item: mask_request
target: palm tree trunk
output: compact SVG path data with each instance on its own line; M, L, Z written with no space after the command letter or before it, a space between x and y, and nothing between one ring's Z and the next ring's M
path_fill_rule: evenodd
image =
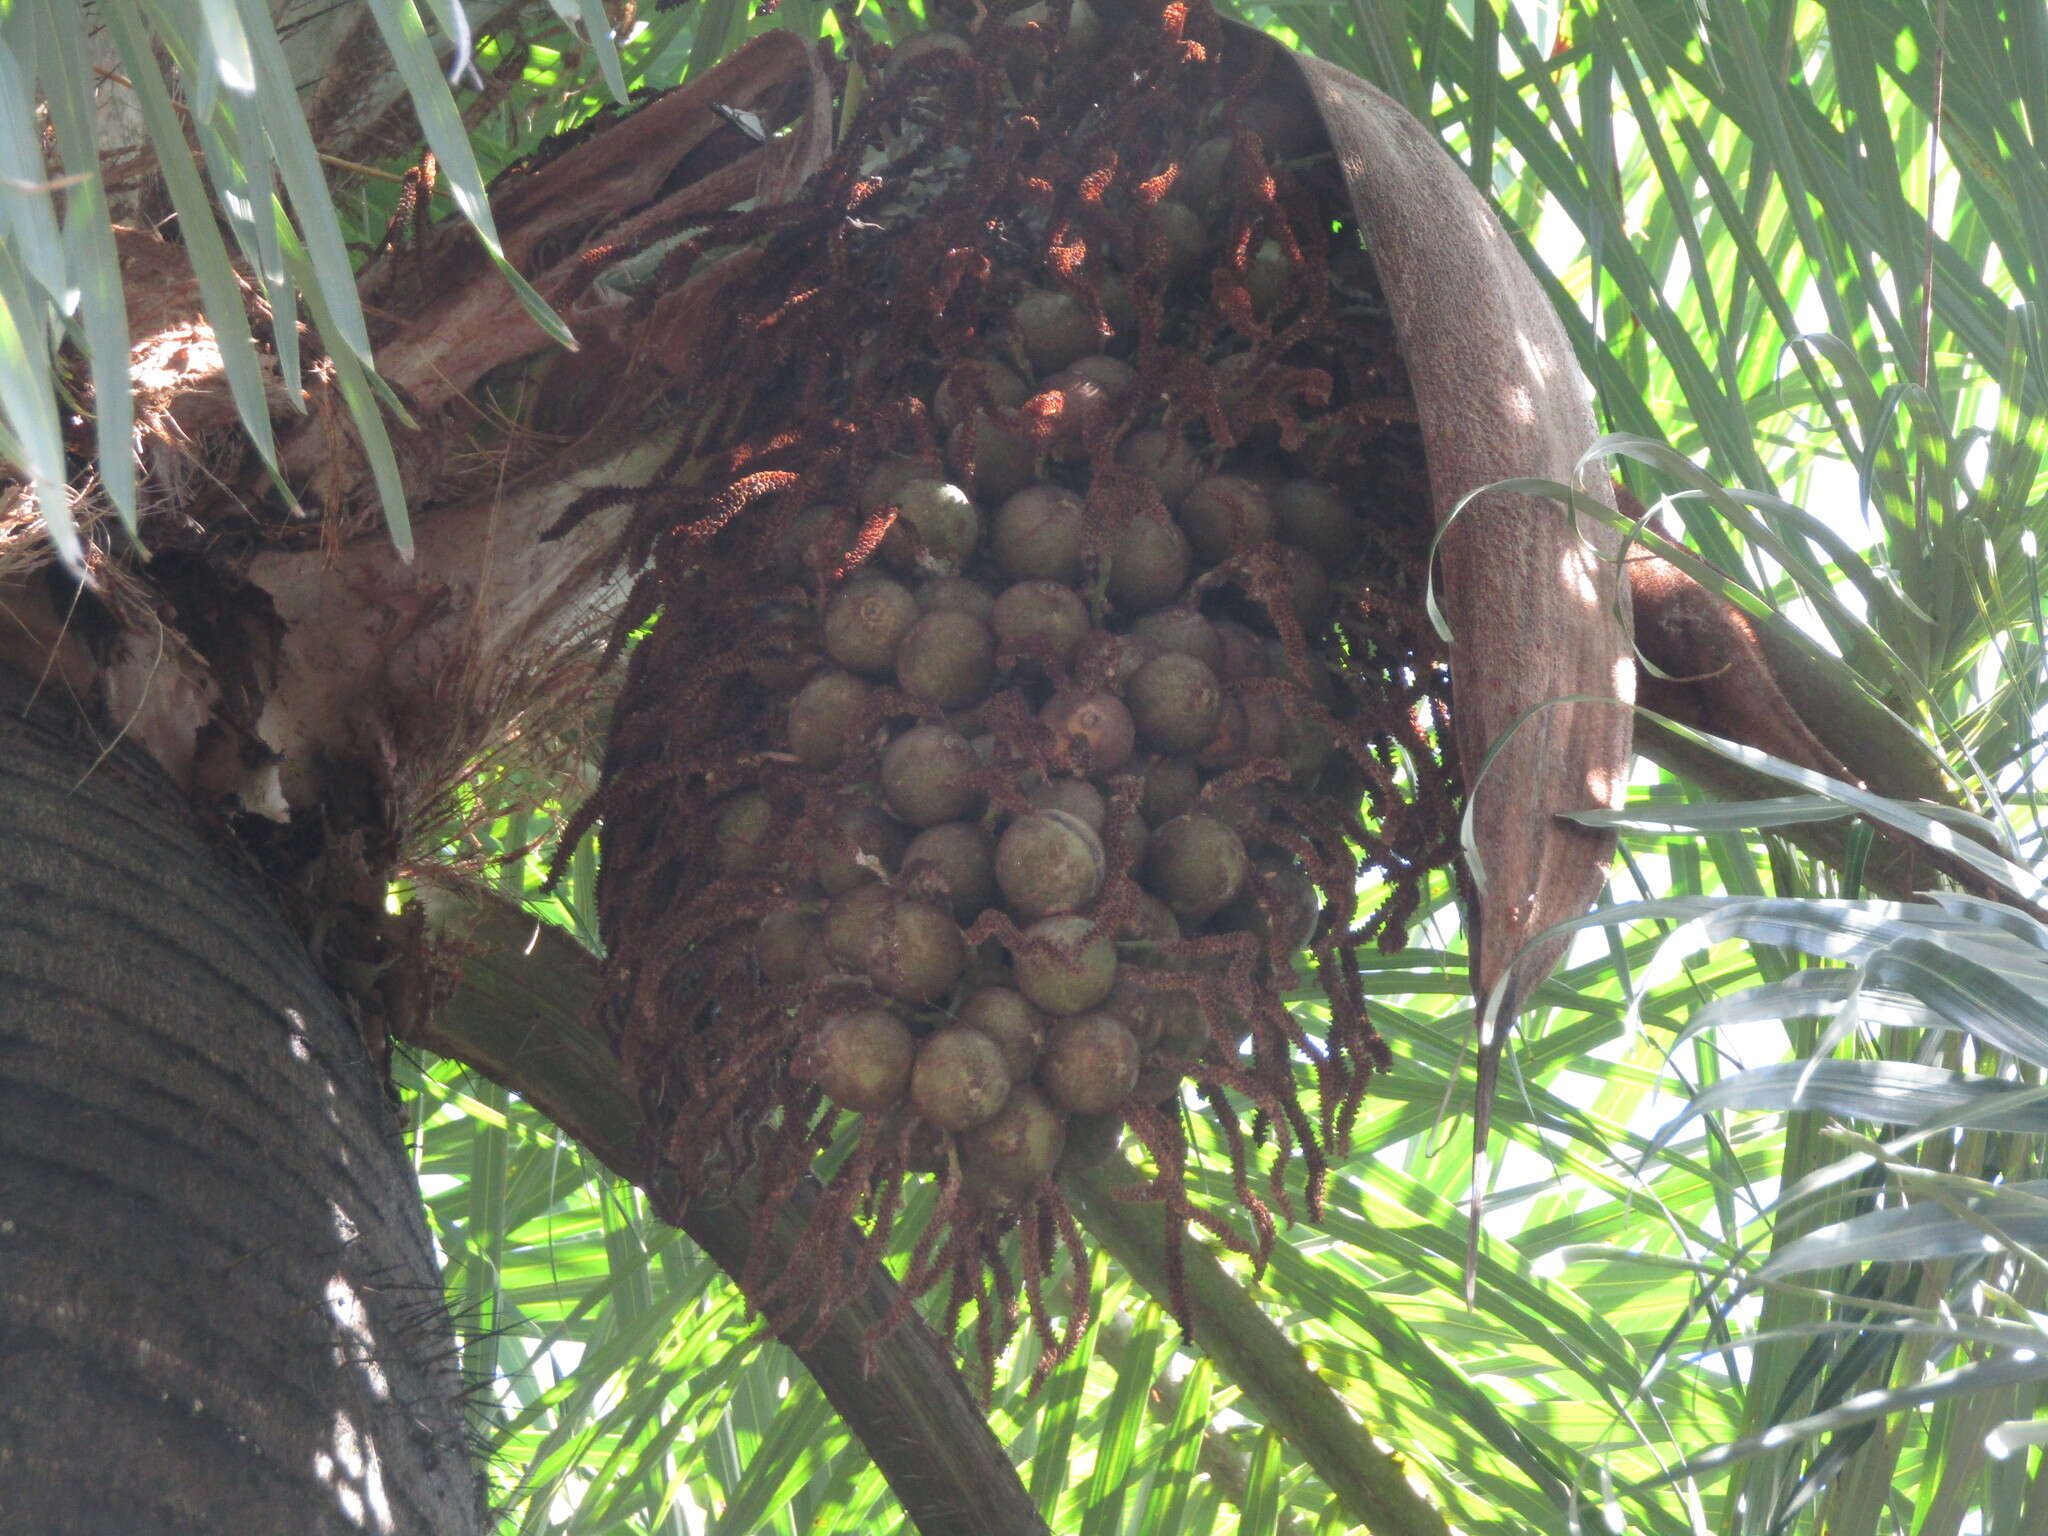
M419 1196L397 1122L354 1028L251 872L214 848L139 752L102 752L70 710L28 706L28 686L0 672L0 1529L29 1532L471 1533L483 1529L483 1512L462 1423L453 1339Z

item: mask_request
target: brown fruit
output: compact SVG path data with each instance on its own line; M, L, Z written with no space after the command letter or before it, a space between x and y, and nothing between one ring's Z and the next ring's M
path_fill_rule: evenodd
M851 582L832 597L825 608L823 625L824 649L832 660L849 671L869 676L885 676L892 670L896 647L918 617L917 604L907 588L885 577L875 576Z
M1107 804L1100 790L1087 780L1075 778L1057 778L1037 783L1026 790L1026 797L1035 810L1060 811L1084 823L1100 837L1107 823Z
M1163 757L1152 764L1146 771L1139 807L1148 825L1154 828L1193 809L1201 787L1200 775L1193 761L1183 757Z
M988 1036L972 1028L956 1026L939 1030L919 1044L912 1073L910 1093L913 1105L924 1118L949 1131L964 1131L991 1118L1000 1110L1011 1091L1012 1078L1002 1050Z
M1291 856L1275 851L1259 856L1243 891L1214 917L1216 931L1242 931L1254 934L1268 948L1276 932L1283 952L1291 955L1305 948L1312 938L1321 914L1322 900L1308 876Z
M1045 811L1014 819L998 841L995 859L995 877L1012 917L1024 923L1056 913L1076 910L1093 900L1100 890L1105 872L1104 848L1094 831L1075 817L1059 811Z
M930 477L936 468L929 461L912 456L893 456L883 460L870 470L862 483L856 498L856 506L863 520L894 504L903 488L913 480Z
M1084 534L1088 520L1085 505L1074 493L1056 485L1032 484L1004 500L995 517L992 539L995 555L1004 572L1013 580L1040 579L1071 583L1082 575Z
M1117 1106L1127 1096L1139 1075L1140 1047L1124 1022L1107 1011L1094 1010L1061 1020L1051 1029L1037 1079L1051 1104L1072 1113L1103 1113Z
M1165 653L1144 664L1131 679L1126 691L1128 707L1140 740L1152 750L1173 754L1194 752L1204 745L1216 731L1222 703L1222 688L1214 673L1203 662L1182 653Z
M1296 271L1295 265L1278 241L1266 239L1253 253L1247 265L1245 285L1251 299L1253 313L1260 318L1268 317L1285 300Z
M1195 145L1182 162L1173 189L1176 196L1206 220L1221 211L1229 180L1230 163L1234 150L1234 141L1229 136L1219 135L1202 140Z
M1267 675L1268 660L1262 640L1245 626L1229 620L1213 620L1222 653L1222 665L1215 670L1219 681L1228 682Z
M878 547L878 556L894 570L956 573L971 554L981 535L981 514L964 488L938 479L922 477L907 481L895 495L898 517Z
M893 894L881 884L869 884L856 887L830 902L823 917L822 934L826 955L841 971L858 974L864 971L870 938L888 923L895 900Z
M1111 544L1107 593L1127 613L1145 614L1175 600L1182 592L1189 573L1191 554L1187 541L1177 524L1138 512L1129 517Z
M1056 1170L1065 1142L1065 1120L1035 1088L1021 1083L1014 1087L1002 1109L994 1117L962 1135L959 1149L964 1171L976 1193L1003 1203L1027 1195Z
M821 771L837 766L858 743L860 725L867 712L871 696L868 684L849 673L835 670L816 674L797 694L789 706L788 748L806 767Z
M1048 658L1064 666L1070 663L1090 628L1086 606L1072 588L1054 580L1024 580L1005 588L994 602L990 621L1003 651L1043 662Z
M1118 931L1120 939L1147 944L1178 941L1183 936L1179 922L1171 910L1156 897L1141 889L1137 894L1132 911ZM1152 964L1164 964L1155 957Z
M917 1004L931 1004L946 996L961 973L966 962L966 947L960 928L948 914L925 902L897 900L868 936L864 965L866 975L878 989L897 999Z
M1040 720L1052 733L1055 753L1065 767L1094 774L1113 773L1128 763L1135 746L1135 733L1131 718L1123 703L1111 694L1099 691L1071 691L1056 696L1041 709Z
M1088 313L1074 296L1060 291L1034 290L1019 299L1013 310L1013 323L1024 354L1040 377L1065 367L1098 349L1100 338Z
M1119 464L1143 474L1150 479L1168 510L1175 512L1203 475L1200 461L1192 448L1178 432L1160 428L1148 428L1133 433L1119 446L1117 457Z
M993 605L993 594L980 583L961 576L941 575L919 584L915 596L921 613L928 615L939 612L961 612L987 622Z
M948 439L948 463L978 499L985 504L997 503L1033 483L1037 472L1037 450L1024 430L979 412L969 425L955 430Z
M763 918L756 932L755 956L763 977L773 985L787 985L814 979L826 972L822 923L818 917L792 907L773 912Z
M1312 639L1331 613L1332 593L1330 581L1320 560L1308 552L1284 545L1280 549L1280 563L1287 579L1290 603L1296 620Z
M1194 271L1203 263L1207 242L1203 219L1187 203L1169 198L1162 200L1144 213L1138 222L1140 260L1156 264L1161 275L1169 279Z
M837 567L852 544L856 528L855 520L842 508L815 503L800 510L775 540L776 566L785 579L795 581L807 579L818 570Z
M1110 1113L1071 1116L1067 1121L1065 1145L1057 1167L1060 1172L1083 1172L1106 1165L1121 1145L1124 1122L1121 1113Z
M866 1113L881 1111L898 1102L910 1082L914 1045L909 1029L894 1013L882 1008L866 1008L839 1015L822 1024L798 1049L790 1062L793 1076L816 1083L829 1099L843 1109Z
M1003 986L984 986L972 993L955 1014L957 1024L985 1034L1001 1050L1011 1081L1020 1081L1032 1075L1044 1042L1046 1025L1043 1016L1015 989Z
M1328 573L1346 569L1357 554L1359 525L1347 502L1333 487L1318 481L1292 480L1279 485L1270 495L1282 540L1318 559Z
M772 803L759 792L747 792L731 798L721 806L713 829L719 872L724 875L735 875L767 867L774 860L775 848L770 836L775 817Z
M1035 1006L1048 1013L1063 1016L1082 1012L1103 1001L1114 984L1118 960L1112 937L1086 917L1056 916L1043 919L1024 930L1025 945L1012 953L1017 989Z
M1148 855L1144 884L1184 921L1201 922L1226 905L1242 888L1249 872L1249 863L1241 837L1217 818L1198 812L1180 817L1155 830Z
M1193 993L1146 981L1149 972L1128 966L1121 969L1118 982L1105 1009L1125 1023L1141 1051L1149 1051L1171 1032L1177 1038L1202 1031L1200 1006Z
M941 382L933 395L932 410L941 428L949 432L959 427L967 418L978 386L987 398L977 403L983 408L1009 409L1019 405L1032 393L1025 381L1010 368L994 360L967 360L955 365Z
M910 728L892 742L883 755L880 776L882 791L891 811L910 825L922 828L961 818L974 806L979 796L972 779L980 767L967 740L945 727L922 725Z
M1065 461L1085 456L1086 446L1114 426L1123 397L1128 391L1134 374L1127 364L1102 354L1082 359L1048 378L1030 410L1042 420L1050 418L1052 453Z
M814 879L828 896L838 896L857 886L881 879L895 867L909 839L905 829L869 805L852 805L838 812L830 829L819 839L812 855Z
M1131 634L1152 649L1154 654L1177 653L1192 656L1220 676L1223 655L1221 641L1212 623L1192 607L1172 607L1145 614L1131 625Z
M896 652L895 665L897 683L907 692L942 709L962 709L979 702L986 696L995 672L996 637L985 621L962 612L942 611L926 614L907 630Z
M1278 525L1270 501L1257 484L1242 476L1221 474L1205 477L1190 492L1177 511L1181 525L1197 555L1206 563L1217 564L1240 550L1273 539Z
M957 920L965 924L992 902L995 892L993 853L988 834L971 822L947 822L918 833L904 852L897 884L908 894L939 900L943 898Z

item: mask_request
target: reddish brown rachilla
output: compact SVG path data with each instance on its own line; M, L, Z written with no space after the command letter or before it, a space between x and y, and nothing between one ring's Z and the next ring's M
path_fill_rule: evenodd
M745 1283L777 1315L824 1314L889 1238L905 1178L931 1173L938 1202L912 1253L906 1299L949 1279L952 1321L972 1302L984 1373L1029 1310L1048 1369L1079 1337L1087 1301L1077 1292L1057 1329L1042 1285L1062 1247L1083 1281L1086 1255L1057 1185L1070 1113L1119 1117L1155 1170L1142 1197L1263 1262L1298 1152L1309 1211L1386 1049L1367 1022L1356 970L1360 946L1398 947L1431 874L1454 859L1461 782L1441 725L1450 716L1446 657L1421 607L1431 512L1405 375L1336 171L1325 156L1275 164L1248 107L1276 65L1265 45L1225 34L1205 9L1178 7L1057 57L1057 26L985 27L882 77L839 148L793 202L716 218L668 259L679 274L706 249L747 244L750 264L721 290L728 316L680 370L683 407L712 424L643 488L590 498L632 509L625 553L647 558L618 633L635 633L601 788L572 831L603 818L609 1027L685 1195L752 1166L767 1220L837 1135L851 1131L800 1262ZM851 805L996 849L995 879L1024 905L965 905L933 861L857 855L829 913L815 851ZM1235 1210L1229 1217L1189 1195L1179 1082L1192 1078L1228 1149ZM1311 954L1330 1022L1312 1041L1278 999L1303 918L1300 879L1252 878L1253 867L1313 882ZM1200 260L1170 252L1148 215L1203 154ZM1021 453L1026 485L1049 486L1010 515L982 482L981 447L1001 439ZM814 671L755 665L764 607L811 637ZM838 1055L880 1029L875 1009L900 1018L917 1051L864 1072ZM994 1056L961 1043L994 988L1015 989ZM949 531L934 550L898 504L910 483ZM1152 522L1143 577L1114 568L1136 518ZM827 963L791 957L792 937L816 932ZM962 516L945 467L973 494L980 520ZM1100 828L1040 805L1100 806ZM943 654L902 637L957 628ZM1377 911L1358 914L1361 872L1381 890ZM988 618L917 626L984 601ZM1146 664L1193 647L1216 662ZM1297 503L1302 545L1276 542ZM916 473L863 496L890 464ZM865 1228L858 1254L842 1250L848 1218Z

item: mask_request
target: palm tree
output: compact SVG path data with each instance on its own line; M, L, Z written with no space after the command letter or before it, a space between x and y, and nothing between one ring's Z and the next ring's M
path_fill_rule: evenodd
M433 48L409 5L231 7L158 35L184 91L173 101L139 7L113 0L75 31L68 6L26 4L0 21L6 63L44 92L0 94L74 173L96 139L108 178L6 205L7 455L91 588L48 580L24 519L8 562L9 668L95 710L97 737L46 724L9 756L53 766L17 776L24 922L9 957L10 1034L56 1066L23 1079L4 1217L23 1223L38 1287L8 1287L8 1358L46 1361L48 1392L0 1409L37 1492L27 1528L92 1528L85 1414L165 1448L106 1496L160 1524L465 1529L482 1519L457 1437L448 1326L375 1080L389 1033L438 1049L521 1091L466 1087L450 1066L405 1067L439 1109L422 1142L439 1238L456 1262L470 1371L518 1356L513 1396L477 1405L538 1529L565 1522L570 1491L605 1529L682 1521L679 1491L753 1530L791 1499L853 1526L882 1492L860 1446L831 1438L838 1408L926 1529L1025 1529L995 1437L973 1432L958 1380L915 1332L863 1405L844 1327L809 1355L820 1391L775 1388L780 1356L714 1344L737 1321L733 1292L648 1214L669 1214L729 1268L744 1263L732 1223L667 1203L627 1135L631 1103L567 1028L587 961L544 945L555 1029L485 1001L525 944L443 898L424 903L435 932L480 945L451 1001L420 997L419 927L385 915L385 880L401 855L523 851L551 791L531 755L478 782L473 766L511 731L574 753L596 632L613 602L602 525L539 539L587 487L641 478L672 446L603 388L629 346L596 312L568 316L585 350L555 361L543 294L607 225L751 151L707 106L793 114L824 7L790 0L771 18L719 3L657 16L624 52L501 7L470 7L476 47ZM1990 528L1994 569L2024 568L2040 508L2026 436L2042 381L2001 317L2039 278L2028 218L2025 18L1717 10L1666 4L1532 34L1520 13L1242 8L1385 89L1436 129L1534 249L1612 429L1645 496L1686 485L1661 443L1756 491L1787 483L1779 442L1812 412L1855 448L1889 524L1884 555L1857 561L1785 506L1699 496L1675 505L1706 582L1751 605L1761 648L1735 651L1828 756L1894 797L1951 792L1940 766L1967 744L1975 759L1952 783L2011 798L2032 737L2024 592L1982 585L1945 526ZM1685 1289L1634 1228L1609 1157L1647 1139L1630 1117L1648 1057L1611 1050L1652 937L1634 938L1538 990L1501 1135L1611 1194L1604 1205L1538 1192L1514 1252L1492 1227L1478 1251L1480 1311L1458 1321L1464 1162L1418 1156L1467 1031L1465 958L1452 942L1373 961L1370 979L1405 1060L1359 1131L1326 1239L1285 1242L1262 1285L1195 1264L1202 1363L1185 1375L1127 1206L1084 1192L1092 1233L1139 1282L1103 1279L1104 1317L1037 1399L999 1392L990 1414L1055 1529L1205 1529L1225 1502L1246 1530L1319 1515L1374 1529L1429 1529L1433 1504L1470 1529L1561 1529L1605 1457L1626 1482L1794 1411L1801 1361L1781 1336L1763 1340L1748 1396L1636 1399L1653 1335L1681 1316ZM1798 842L1743 845L1726 820L1711 851L1727 883L1912 879L1840 822L1783 822ZM1680 1242L1700 1242L1731 1179L1808 1171L1819 1150L1794 1140L1678 1147L1649 1184ZM1976 498L1899 447L1898 416L1968 426L1993 389L2003 410L1995 494ZM537 165L484 200L485 177L624 84L687 85L587 147L572 176ZM252 1325L291 1411L239 1418L258 1370L192 1333L202 1273ZM1586 1292L1642 1314L1617 1321L1530 1271L1534 1254L1615 1238ZM1742 763L1667 731L1658 759L1712 792L1743 794ZM217 1110L207 1082L291 1081L339 1109ZM1945 93L1942 236L1915 208L1935 82ZM1744 690L1674 687L1669 713L1743 736ZM232 868L180 827L179 797L236 831L249 861ZM1763 1529L1765 1502L1701 1481L1691 1495L1729 1529ZM1331 1379L1431 1489L1416 1501L1328 1388ZM1592 1119L1554 1080L1594 1049L1610 1096ZM133 333L142 478L128 466L120 294ZM592 935L592 883L575 870L542 909ZM1816 605L1840 661L1772 619L1795 594ZM116 1198L149 1208L159 1243L106 1243ZM256 1168L278 1183L227 1223L219 1183ZM1781 1469L1769 1519L1832 1466ZM1999 641L2023 647L1987 692L1975 658ZM932 1508L977 1485L988 1502L951 1527ZM532 1225L572 1216L576 1234L531 1254ZM1701 889L1698 859L1670 853L1669 886ZM652 1189L608 1193L584 1153ZM1682 677L1713 671L1681 648L1649 660ZM1674 1519L1646 1485L1630 1507L1659 1530ZM147 569L124 557L121 521L156 553ZM1544 263L1560 211L1581 245ZM1866 621L1833 596L1844 578L1871 603ZM1930 754L1897 719L1948 729ZM1251 1429L1241 1444L1215 1418L1227 1400ZM68 1292L93 1276L91 1334ZM191 931L194 966L153 945ZM459 99L438 77L472 57ZM176 246L137 232L175 218Z

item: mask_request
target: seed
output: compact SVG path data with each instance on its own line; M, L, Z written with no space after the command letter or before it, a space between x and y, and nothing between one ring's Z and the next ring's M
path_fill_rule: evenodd
M713 828L719 873L730 876L764 868L774 859L770 833L775 817L773 806L766 796L755 791L732 797L722 807Z
M967 419L975 385L985 392L987 406L1008 410L1019 405L1031 394L1029 386L1011 368L992 360L966 360L956 365L939 384L932 401L933 413L941 428L949 432L956 429Z
M1047 378L1033 411L1044 408L1052 422L1051 448L1056 457L1068 460L1084 456L1087 445L1114 426L1122 397L1127 393L1133 376L1129 366L1116 359L1100 354L1084 358Z
M1171 1029L1179 1036L1200 1027L1200 1005L1193 992L1171 988L1142 980L1150 973L1127 966L1120 971L1119 980L1106 1005L1107 1011L1123 1021L1142 1052L1152 1049Z
M971 994L956 1012L956 1023L985 1034L1002 1053L1010 1079L1018 1082L1032 1075L1045 1039L1045 1020L1018 991L1004 986L983 986Z
M1154 828L1193 809L1201 785L1199 772L1191 760L1179 757L1164 757L1153 763L1146 771L1139 806L1147 824Z
M1146 944L1177 942L1183 935L1178 921L1171 910L1149 892L1140 890L1136 895L1132 910L1118 931L1120 939ZM1155 957L1154 965L1166 964Z
M918 616L917 605L909 590L887 577L876 576L850 583L833 596L826 606L823 625L824 647L829 658L849 671L870 676L886 676L892 669L896 648Z
M1057 1168L1065 1140L1065 1120L1031 1084L1019 1084L1012 1090L1002 1109L994 1117L962 1135L959 1148L963 1169L976 1192L1001 1204L1029 1194Z
M1013 321L1026 357L1040 376L1052 373L1097 350L1100 338L1088 313L1074 296L1060 291L1034 290L1020 298L1013 311Z
M784 578L793 581L809 578L819 571L837 567L854 540L854 521L843 508L814 504L800 510L774 541L777 567Z
M1320 560L1306 551L1283 545L1280 549L1280 563L1285 574L1290 602L1296 620L1307 635L1314 636L1329 615L1332 597L1330 580Z
M1243 890L1229 905L1217 913L1214 923L1217 931L1242 931L1254 934L1268 947L1277 932L1282 952L1292 955L1306 947L1312 938L1321 914L1321 899L1308 875L1292 857L1278 852L1260 855Z
M948 1131L964 1131L989 1119L1001 1109L1011 1090L1012 1078L1002 1050L988 1036L972 1028L955 1026L935 1032L918 1046L910 1085L911 1100L921 1116Z
M822 1025L800 1046L790 1062L793 1076L816 1083L830 1100L843 1109L866 1113L887 1109L901 1098L910 1080L914 1047L910 1031L894 1013L882 1008L866 1008L836 1016Z
M856 805L840 810L831 828L818 841L813 855L815 880L828 896L838 896L860 885L880 879L897 864L909 839L904 829L872 806Z
M1040 782L1026 790L1026 797L1035 810L1060 811L1084 823L1100 837L1107 824L1107 804L1101 792L1088 780L1075 778L1057 778Z
M1067 1120L1065 1145L1057 1167L1060 1172L1083 1172L1103 1166L1113 1157L1121 1143L1124 1122L1121 1114L1111 1113L1072 1116Z
M1138 512L1127 519L1111 546L1107 594L1126 612L1137 614L1149 612L1175 600L1186 583L1191 557L1187 539L1175 523Z
M1142 260L1156 263L1162 276L1169 279L1197 270L1205 258L1207 241L1202 218L1186 203L1168 197L1147 211L1140 222Z
M993 594L980 583L961 576L940 575L921 583L914 594L921 612L927 615L938 612L961 612L986 621L993 606Z
M1213 622L1221 646L1222 663L1215 673L1221 682L1231 682L1250 677L1267 676L1268 659L1261 639L1244 626L1229 620L1218 620Z
M966 962L966 946L960 929L950 916L925 902L898 900L868 935L864 972L875 986L894 998L917 1004L930 1004L945 996L957 980Z
M1262 319L1267 317L1284 301L1297 269L1279 242L1267 239L1256 249L1247 265L1245 284L1250 296L1254 314Z
M1069 692L1055 696L1042 710L1039 717L1052 733L1055 753L1062 765L1095 774L1112 773L1125 766L1135 747L1135 733L1131 718L1123 703L1110 693L1096 691Z
M1026 580L1012 584L996 598L989 617L1003 653L1025 657L1041 664L1051 660L1063 667L1069 664L1090 629L1086 607L1072 588L1052 580Z
M1278 486L1270 496L1278 521L1281 539L1317 558L1329 572L1346 569L1357 552L1358 522L1347 503L1334 488L1321 482L1293 479Z
M880 777L884 797L893 813L911 825L922 828L963 817L979 798L972 779L980 766L966 740L951 729L922 724L908 730L893 741L883 755Z
M867 712L871 695L868 685L848 672L825 671L812 678L795 697L789 707L788 738L790 750L806 767L821 771L837 766L857 743L859 726Z
M1088 521L1085 506L1072 492L1046 483L1028 486L1006 499L997 512L993 536L995 554L1004 571L1014 580L1043 579L1070 583L1081 577L1084 533Z
M1116 979L1117 955L1112 937L1086 917L1056 916L1039 920L1024 931L1025 945L1012 953L1017 989L1033 1004L1048 1013L1064 1016L1090 1009L1107 996Z
M1079 819L1059 811L1047 811L1016 818L1004 832L996 847L995 876L1013 918L1027 922L1056 913L1076 910L1092 900L1101 888L1105 868L1104 849L1095 832Z
M954 573L964 564L981 536L981 515L966 491L960 486L936 479L920 477L903 484L894 500L899 515L880 545L877 554L894 569Z
M947 441L948 463L974 496L986 504L997 503L1031 484L1036 477L1038 454L1030 438L1017 427L983 413L976 413L969 424L953 432Z
M1194 451L1179 433L1160 428L1149 428L1132 433L1119 447L1117 458L1119 464L1143 474L1151 480L1168 510L1175 512L1202 476L1201 464Z
M1197 812L1180 817L1155 830L1147 859L1145 885L1184 921L1201 922L1226 905L1241 890L1249 873L1249 862L1240 835L1213 816Z
M1206 219L1219 211L1228 185L1228 174L1234 149L1233 139L1226 136L1215 136L1198 142L1186 156L1174 186L1175 194Z
M1165 653L1144 664L1132 678L1126 692L1129 710L1139 737L1150 749L1166 753L1190 753L1205 744L1216 730L1222 703L1222 689L1213 671L1194 657L1179 653Z
M856 507L864 520L896 503L901 492L911 481L932 476L935 467L928 461L912 456L893 456L883 460L870 471L863 481L856 499Z
M908 629L896 652L896 681L906 692L945 709L960 709L979 702L987 693L994 676L996 637L984 621L961 612L943 611L926 614Z
M864 970L870 939L889 919L895 898L887 888L878 883L855 887L830 902L824 914L822 932L826 955L843 972L858 973Z
M1256 483L1240 475L1221 474L1208 476L1196 484L1181 505L1177 515L1195 553L1208 564L1219 563L1241 550L1273 539L1278 524L1269 499Z
M897 884L910 895L945 901L958 921L965 923L985 908L995 896L993 852L987 833L971 822L946 822L919 833L904 852Z
M792 907L771 913L760 921L755 940L755 956L764 978L772 984L785 985L812 980L824 973L823 936L822 923L818 917Z
M1221 641L1212 623L1192 607L1173 607L1146 614L1133 623L1131 633L1158 654L1177 653L1192 656L1220 676L1223 658Z
M1061 1020L1050 1032L1037 1078L1048 1099L1057 1107L1075 1113L1100 1113L1112 1109L1124 1099L1137 1080L1140 1056L1138 1045L1124 1022L1106 1011L1094 1010Z

